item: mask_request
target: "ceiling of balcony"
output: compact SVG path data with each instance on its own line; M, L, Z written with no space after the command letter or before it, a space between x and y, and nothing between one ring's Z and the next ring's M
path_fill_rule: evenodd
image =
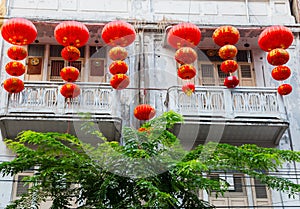
M190 149L200 144L204 144L210 141L221 143L226 143L234 145L253 144L264 147L273 147L277 146L281 137L288 126L287 122L277 119L259 119L259 118L250 120L249 118L238 118L227 120L220 118L219 119L194 117L194 119L190 118L185 120L184 124L178 124L174 126L173 132L181 141L181 142L186 149Z
M259 27L244 27L242 28L238 28L240 33L240 41L235 45L239 48L254 48L258 47L257 43L257 39L260 33L262 32L263 28ZM55 27L60 23L58 22L36 22L34 23L36 26L38 31L38 35L37 40L42 43L55 43L54 32ZM89 30L90 34L90 38L88 42L89 45L103 45L103 42L101 38L101 32L105 24L106 23L85 23L85 24ZM204 27L200 28L202 36L202 39L200 43L200 47L220 48L212 42L212 35L216 27L208 27L202 26ZM161 31L155 30L163 35L167 33L170 27L167 27L166 30L159 30ZM151 31L156 27L152 25L148 28L143 31ZM244 45L248 43L250 45Z

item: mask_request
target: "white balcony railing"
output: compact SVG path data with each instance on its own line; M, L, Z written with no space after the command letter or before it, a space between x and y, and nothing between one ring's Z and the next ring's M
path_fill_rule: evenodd
M59 114L86 112L97 114L115 114L117 111L117 107L112 105L113 98L115 95L112 88L108 85L102 84L101 85L88 83L82 83L78 84L81 90L80 94L77 98L71 99L65 99L59 92L63 83L43 82L27 82L23 91L17 94L9 94L3 90L4 97L1 98L8 98L4 101L2 101L2 114L13 113L36 113Z
M280 96L274 88L244 87L238 87L234 89L228 89L224 87L217 87L207 86L205 87L196 87L195 91L191 96L187 96L181 89L181 87L171 87L168 92L168 108L186 116L202 116L232 118L240 117L251 118L274 118L286 120L286 115L282 96Z
M276 89L270 88L246 87L240 87L233 89L228 89L224 87L203 86L201 87L196 87L196 91L189 97L181 90L181 87L173 87L169 88L167 98L167 110L173 110L185 116L199 116L231 118L241 117L248 118L274 118L287 120L282 97L277 93ZM1 91L7 99L1 101L2 114L13 113L36 113L59 114L63 114L83 112L88 112L94 114L109 114L115 116L120 116L120 105L112 102L116 101L117 93L108 85L102 84L80 83L81 94L77 98L68 100L63 97L59 92L60 88L64 83L40 82L27 82L24 89L21 93L8 95L6 91ZM163 107L155 107L160 109Z

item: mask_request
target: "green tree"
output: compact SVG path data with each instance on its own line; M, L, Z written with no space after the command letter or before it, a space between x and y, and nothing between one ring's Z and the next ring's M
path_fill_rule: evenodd
M200 145L191 151L187 151L181 148L179 139L169 131L175 123L183 121L181 116L173 112L168 112L142 125L139 130L124 128L122 135L122 145L114 141L110 142L105 139L100 132L95 129L93 123L86 122L84 128L88 137L96 136L100 141L93 145L84 143L72 135L57 133L42 133L30 131L25 131L19 134L15 140L8 139L5 141L8 147L16 153L16 158L10 162L4 162L0 164L0 170L4 176L17 174L36 165L35 175L22 180L32 184L31 188L18 200L10 204L7 208L37 208L41 202L50 197L53 201L52 208L57 209L70 208L70 202L75 201L81 204L80 208L140 208L144 207L159 208L214 208L209 203L198 198L198 190L205 190L209 193L213 192L221 196L227 189L229 185L225 180L206 178L209 174L215 171L233 171L243 173L258 179L270 188L284 191L293 196L300 191L300 186L284 178L268 175L266 171L275 171L286 162L300 161L300 153L290 151L258 147L254 145L233 146L226 144L209 143L205 145Z

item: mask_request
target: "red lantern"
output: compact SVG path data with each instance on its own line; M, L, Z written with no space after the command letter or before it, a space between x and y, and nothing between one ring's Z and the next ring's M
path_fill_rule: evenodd
M235 72L238 68L238 63L236 61L232 60L226 60L222 62L220 67L221 71L223 71L225 73L231 73Z
M3 84L4 89L8 92L11 93L17 93L21 92L24 88L24 84L23 81L18 78L12 77L7 79L6 79Z
M148 104L142 104L137 106L136 106L134 110L134 116L139 120L148 120L154 117L156 113L155 108Z
M180 64L192 64L197 58L197 54L195 50L190 47L183 47L179 49L178 49L175 54L175 60Z
M178 68L178 73L177 71L178 76L182 79L193 79L191 78L195 77L196 73L196 68L195 70L194 66L188 64L184 64L186 65L183 65Z
M112 62L109 67L109 69L110 73L114 75L117 74L125 74L128 70L128 64L127 66L126 62L119 60Z
M274 49L269 52L267 56L267 61L268 59L269 64L277 66L279 65L283 65L287 63L289 59L289 54L285 49L277 48L278 49Z
M281 81L286 79L290 77L291 73L291 71L289 67L285 66L279 66L275 67L272 71L272 75L273 79L278 80L276 81Z
M67 83L65 84L61 87L60 92L65 98L74 98L80 95L80 89L78 85L71 83Z
M74 61L75 61L80 58L80 53L79 49L73 46L67 46L63 48L61 52L61 55L63 59L69 61L69 62Z
M218 28L214 31L214 32L212 36L213 40L217 45L222 46L226 45L228 44L233 45L237 43L240 37L239 31L234 27L232 26L222 26Z
M170 46L171 46L178 49L185 46L190 47L194 47L198 45L201 39L201 33L199 28L195 25L191 23L180 23L180 24L173 26L168 33L167 38L167 40Z
M125 47L129 45L135 40L136 34L134 27L130 24L126 22L119 20L118 21L114 21L109 23L105 25L102 31L102 38L105 43L111 46L120 46Z
M277 48L281 48L285 49L289 47L292 43L294 38L293 34L290 29L284 26L269 26L271 27L267 27L260 35L258 39L258 44L262 50L268 52L272 50Z
M152 128L153 127L140 127L138 130L138 132L146 132L148 134L151 132Z
M218 53L221 59L225 60L232 59L237 55L237 48L233 45L226 45L220 48Z
M10 75L13 76L20 76L24 74L26 69L24 65L20 62L14 61L10 61L12 62L7 63L5 67L6 72Z
M291 93L292 91L292 86L289 84L281 84L278 88L277 90L280 95L287 95Z
M64 80L68 82L73 82L77 80L80 73L78 69L76 67L68 66L66 67L65 67L60 71L60 75L62 78Z
M14 46L10 47L7 51L7 54L10 59L17 60L22 60L26 58L27 57L27 53L26 49L20 46Z
M64 46L71 46L80 47L84 46L87 42L89 38L89 32L87 27L82 23L75 21L64 21L56 26L54 32L55 37L58 43Z
M114 74L110 81L111 86L115 89L120 90L125 89L129 84L130 83L129 78L127 75L123 74L116 74L115 76Z
M191 95L195 90L195 85L192 83L188 83L182 86L182 90L186 95L191 96Z
M128 54L125 48L117 46L118 47L112 47L114 48L110 49L108 54L110 58L111 59L115 61L116 60L123 60L127 58Z
M226 86L228 88L235 88L239 83L239 81L237 77L235 76L229 76L225 78L224 81L224 86Z
M37 30L33 23L30 21L26 19L20 18L14 18L4 22L4 23L1 30L1 33L4 40L14 45L26 45L30 44L36 39L37 35Z

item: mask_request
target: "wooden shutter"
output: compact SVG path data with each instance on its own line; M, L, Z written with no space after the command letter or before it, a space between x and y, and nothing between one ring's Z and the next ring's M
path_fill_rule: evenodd
M32 75L37 74L41 74L42 68L42 64L43 58L41 57L29 57L28 60L27 74Z
M256 179L254 179L255 191L256 198L268 198L267 192L266 185L261 183L260 180Z
M214 66L213 64L212 64L200 64L200 70L199 74L200 82L198 82L204 86L214 86L215 84Z
M92 59L91 61L90 76L104 76L105 72L104 74L104 59Z
M29 176L27 175L23 175L19 174L21 175L17 175L17 180L16 178L17 182L16 193L16 197L20 197L22 194L26 193L29 188L29 184L24 181L23 178Z
M229 75L223 72L223 70L222 72L220 68L221 64L218 64L217 67L218 74L217 78L218 76L218 81L217 85L219 86L223 86L224 84L224 79L229 76Z
M51 64L50 79L52 81L60 81L63 79L60 76L60 72L63 67L64 69L65 63L65 61L63 60L51 60Z
M254 70L253 72L252 66L251 64L247 64L239 63L238 76L240 80L240 86L255 86L256 84Z

